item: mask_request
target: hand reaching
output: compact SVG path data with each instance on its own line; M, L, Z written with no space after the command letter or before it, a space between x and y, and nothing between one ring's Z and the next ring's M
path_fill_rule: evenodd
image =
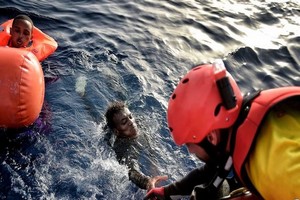
M147 192L148 192L152 189L156 187L156 184L160 182L160 181L167 180L168 178L168 176L157 176L150 178L150 180L148 181L147 188Z
M144 200L163 200L165 199L164 194L164 188L162 187L157 187L159 188L154 188L149 191L144 198Z

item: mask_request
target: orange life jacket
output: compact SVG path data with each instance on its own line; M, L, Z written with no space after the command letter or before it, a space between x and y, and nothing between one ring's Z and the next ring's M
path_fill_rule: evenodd
M244 184L250 188L253 186L249 183L248 178L245 171L244 165L250 152L252 147L259 128L264 118L269 110L275 105L282 101L292 97L300 96L300 87L283 87L281 88L271 89L260 92L247 106L243 107L243 109L249 110L243 121L236 127L235 139L233 139L233 145L232 149L233 153L233 163L234 169L236 173L239 178Z
M57 42L52 38L44 33L40 30L34 26L33 30L32 41L32 45L23 49L30 51L37 57L39 61L42 61L54 52L57 48ZM3 23L0 28L0 46L7 46L9 41L11 37L10 33L10 29L12 26L13 19L12 19Z

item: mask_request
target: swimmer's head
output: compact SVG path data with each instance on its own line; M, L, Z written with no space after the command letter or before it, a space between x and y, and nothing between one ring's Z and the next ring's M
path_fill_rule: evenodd
M137 124L136 124L135 120L127 106L122 102L117 101L112 103L111 103L108 108L105 115L107 123L107 125L114 133L117 137L128 138L133 138L137 136L138 134Z

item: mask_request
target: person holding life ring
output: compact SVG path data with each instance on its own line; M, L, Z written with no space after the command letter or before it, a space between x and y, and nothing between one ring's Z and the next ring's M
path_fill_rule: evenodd
M1 32L0 33L0 46L5 46L13 48L22 48L32 52L38 59L40 61L42 61L54 52L57 48L57 44L55 40L49 36L44 33L33 25L31 18L26 15L21 14L17 16L13 19L7 21L2 24L0 28Z

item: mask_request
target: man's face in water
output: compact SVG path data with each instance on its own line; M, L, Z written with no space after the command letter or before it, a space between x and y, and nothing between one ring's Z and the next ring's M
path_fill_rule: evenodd
M126 108L122 110L114 115L113 120L115 126L114 130L115 134L119 137L129 138L133 138L137 136L138 134L137 126L134 118L128 108Z
M33 26L29 21L22 19L16 19L13 23L13 25L11 29L10 28L11 40L11 47L18 48L20 48L27 47L32 38L32 34Z

